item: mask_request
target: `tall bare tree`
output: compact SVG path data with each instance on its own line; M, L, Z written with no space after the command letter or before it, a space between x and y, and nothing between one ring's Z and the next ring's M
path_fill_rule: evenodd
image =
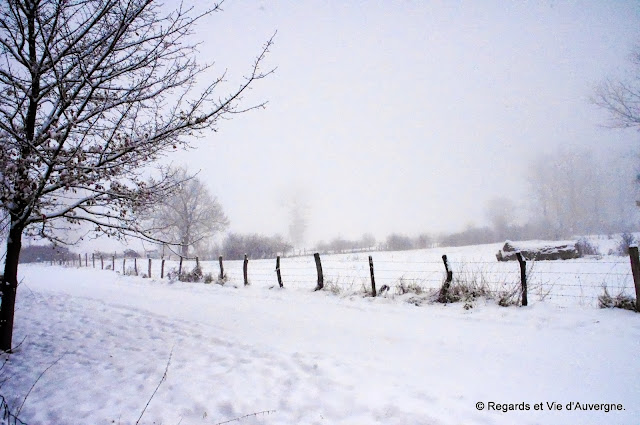
M594 103L610 112L612 126L620 128L640 128L640 47L632 55L631 59L634 66L633 76L626 79L608 79L603 82L596 88L595 95L593 99Z
M205 243L217 233L225 229L229 225L229 221L216 197L212 196L207 188L199 178L189 176L186 168L179 168L168 171L177 185L171 194L160 200L148 210L146 214L149 218L151 223L149 230L159 238L180 246L182 257L188 257L190 249L195 245Z
M164 153L189 144L186 135L198 136L205 130L214 128L220 118L252 108L240 109L241 96L253 83L269 74L260 68L271 42L266 43L242 82L230 92L220 93L221 76L200 92L194 93L196 78L208 68L194 62L196 46L187 42L197 20L219 9L216 4L202 15L183 8L165 14L157 0L5 0L0 5L0 205L9 215L10 223L3 281L1 287L2 302L0 312L0 350L10 350L11 346L19 254L24 233L56 240L55 228L89 222L94 231L117 236L133 234L155 239L141 229L132 211L161 197L172 184L161 176L152 181L146 177L143 168Z

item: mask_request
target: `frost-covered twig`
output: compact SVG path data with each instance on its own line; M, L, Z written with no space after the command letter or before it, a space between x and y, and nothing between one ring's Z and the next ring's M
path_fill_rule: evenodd
M0 414L1 412L0 419L2 424L13 425L28 425L18 418L17 414L13 414L10 410L9 406L4 397L0 394Z
M173 351L173 347L172 347L166 366L164 373L160 381L150 397L141 413L140 417L138 419L135 424L138 425L144 414L150 403L154 397L162 383L166 380L167 375L171 360Z
M238 422L243 419L260 415L266 415L277 412L275 411L277 410L267 410L263 411L257 412L252 413L239 417L221 422L216 423L215 425L221 425L226 424L237 421Z
M27 399L31 392L39 381L47 371L59 362L67 353L65 353L62 355L45 369L41 372L37 379L36 379L27 393L24 398L22 402L15 415L17 417L20 413Z

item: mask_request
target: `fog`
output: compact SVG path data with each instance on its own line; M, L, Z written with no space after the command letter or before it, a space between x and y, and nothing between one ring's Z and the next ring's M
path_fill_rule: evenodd
M166 159L196 172L218 198L231 222L230 232L290 235L293 209L306 215L306 231L298 244L309 245L336 237L357 238L368 232L380 240L392 232L408 234L456 232L472 225L490 225L487 208L493 198L512 199L518 221L531 219L535 185L531 185L532 165L544 155L586 154L608 171L589 182L601 192L618 194L633 206L636 156L639 133L606 128L607 114L589 102L598 82L630 73L629 54L640 41L640 5L637 1L531 2L420 2L241 1L224 3L224 11L202 21L194 37L201 40L200 61L215 62L210 78L227 70L229 88L236 86L265 41L278 31L265 65L277 68L275 73L255 86L245 100L247 106L268 100L267 108L241 114L221 124L218 130L195 142L196 149L171 155ZM638 223L634 208L611 208L602 214L630 214L617 220ZM568 161L564 164L569 173L581 163ZM623 160L625 167L604 167Z

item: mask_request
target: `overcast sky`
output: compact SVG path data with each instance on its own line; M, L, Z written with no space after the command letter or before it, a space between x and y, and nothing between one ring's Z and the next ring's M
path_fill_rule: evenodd
M243 114L220 124L219 130L194 143L197 149L171 156L174 161L196 171L222 203L234 231L288 235L288 204L296 197L308 205L308 244L337 237L358 238L367 231L381 239L390 232L408 233L458 231L471 223L483 225L486 200L503 195L521 202L526 184L522 167L538 152L554 152L557 148L629 151L638 146L638 132L605 129L606 115L588 101L596 84L607 76L621 76L630 69L629 54L640 41L640 2L636 1L440 1L225 1L224 10L200 23L194 36L203 41L199 60L216 63L210 77L227 69L230 89L245 75L262 44L277 30L274 46L264 65L278 68L275 74L255 85L246 103L268 100L268 108Z

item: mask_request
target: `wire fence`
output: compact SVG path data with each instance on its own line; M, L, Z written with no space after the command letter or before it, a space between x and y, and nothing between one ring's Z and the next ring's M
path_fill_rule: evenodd
M568 260L544 261L527 261L526 276L530 300L565 301L570 300L582 304L595 304L606 287L611 295L621 294L634 296L635 288L629 258L609 256ZM67 265L111 269L123 274L141 275L157 279L176 279L180 268L182 273L188 273L198 264L204 274L210 277L209 281L242 285L245 279L244 260L223 261L223 277L220 277L220 261L201 261L189 259L177 260L96 258L90 255L80 256ZM443 260L432 254L429 258L418 258L414 255L403 255L399 253L373 253L374 278L378 288L386 287L389 294L402 294L408 291L418 293L440 290L447 277ZM452 285L463 284L482 289L485 294L501 294L518 289L522 283L518 261L502 262L448 257L448 267L452 273ZM328 255L321 258L322 278L325 286L334 292L355 293L370 293L373 289L368 255L364 253L347 255ZM279 267L282 283L285 288L314 290L318 281L318 272L313 256L280 258ZM276 267L276 259L249 260L247 266L247 281L251 286L268 288L279 286Z

